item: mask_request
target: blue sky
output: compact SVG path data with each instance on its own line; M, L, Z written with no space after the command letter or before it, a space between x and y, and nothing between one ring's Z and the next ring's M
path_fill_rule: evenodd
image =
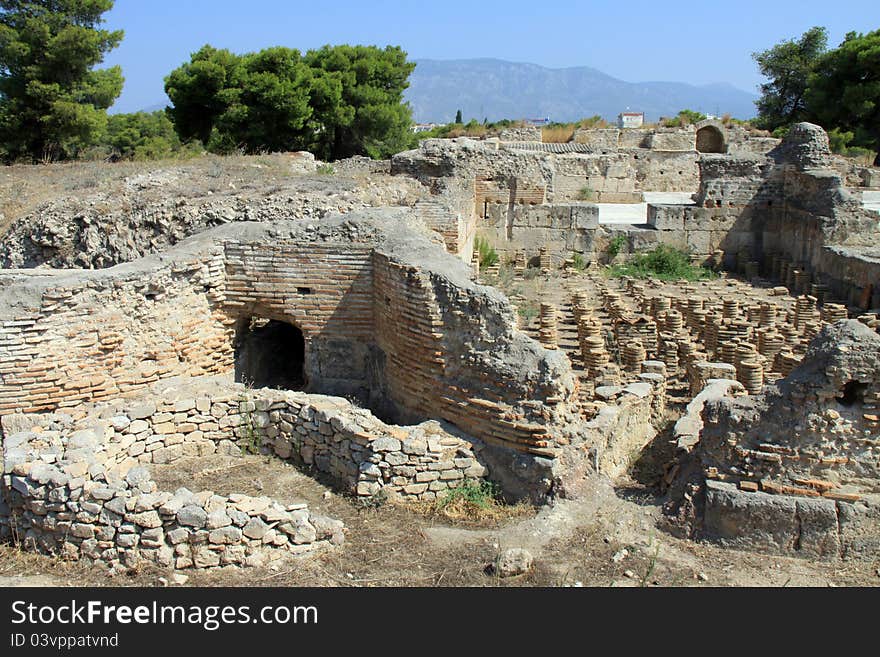
M753 92L762 81L749 54L767 48L781 40L796 37L815 24L829 28L831 46L837 45L848 31L866 32L880 28L880 0L723 1L625 0L590 2L439 0L432 2L317 0L117 0L114 9L106 15L106 26L126 31L122 44L105 58L105 63L122 65L126 86L112 111L135 111L166 101L162 79L205 43L243 53L281 44L304 51L327 44L401 45L411 58L455 59L490 57L554 67L590 66L626 81L679 81L697 84L725 82Z

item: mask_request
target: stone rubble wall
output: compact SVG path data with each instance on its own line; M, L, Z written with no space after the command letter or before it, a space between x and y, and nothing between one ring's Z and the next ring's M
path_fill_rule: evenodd
M433 421L410 427L391 427L342 398L267 389L252 389L225 380L194 380L187 382L173 380L134 401L112 400L88 414L88 420L103 427L107 468L113 476L119 477L136 465L167 465L181 459L219 454L233 455L266 451L314 468L332 478L340 488L356 495L375 495L383 488L386 493L422 499L433 499L437 491L446 489L453 482L482 478L488 471L474 459L483 446L451 435Z
M0 537L22 543L25 547L76 559L85 559L116 566L135 567L141 560L172 568L208 568L227 565L255 566L283 557L344 542L342 522L311 513L305 503L285 506L265 497L256 498L238 494L218 495L210 491L194 493L182 487L172 493L159 491L144 463L167 463L185 455L203 455L214 446L210 431L192 430L196 418L179 407L206 413L200 426L217 425L217 408L202 400L162 405L139 404L127 413L106 418L62 413L4 417L3 468L0 490Z

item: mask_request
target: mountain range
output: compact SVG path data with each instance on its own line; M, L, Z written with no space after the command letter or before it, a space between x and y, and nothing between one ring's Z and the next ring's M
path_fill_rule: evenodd
M673 116L685 108L719 116L728 113L737 118L746 119L756 115L754 102L759 96L725 83L694 85L678 82L626 82L589 67L576 67L555 69L527 63L518 63L494 59L438 60L415 59L416 68L410 77L410 85L405 94L413 110L413 118L418 123L447 123L453 121L457 110L461 110L465 122L471 119L490 120L550 117L551 121L565 122L596 115L612 121L622 111L644 112L648 121L654 121L663 116Z

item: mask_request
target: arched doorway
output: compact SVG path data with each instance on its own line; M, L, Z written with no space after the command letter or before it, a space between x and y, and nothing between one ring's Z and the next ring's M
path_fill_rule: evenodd
M708 125L697 130L696 135L696 151L703 153L721 153L725 152L725 142L723 133L716 126Z
M305 386L306 380L304 371L305 351L305 341L302 331L291 324L279 321L259 318L250 318L239 321L236 329L235 350L235 382L242 382L257 388L263 387L292 390L300 390Z

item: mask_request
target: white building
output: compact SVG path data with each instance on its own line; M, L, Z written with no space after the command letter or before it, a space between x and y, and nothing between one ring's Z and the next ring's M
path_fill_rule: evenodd
M430 131L439 126L444 124L427 123L425 124L415 124L411 126L411 131L417 134L422 132L426 132Z
M623 112L618 115L618 125L620 129L631 128L640 128L644 123L644 113L638 112Z

